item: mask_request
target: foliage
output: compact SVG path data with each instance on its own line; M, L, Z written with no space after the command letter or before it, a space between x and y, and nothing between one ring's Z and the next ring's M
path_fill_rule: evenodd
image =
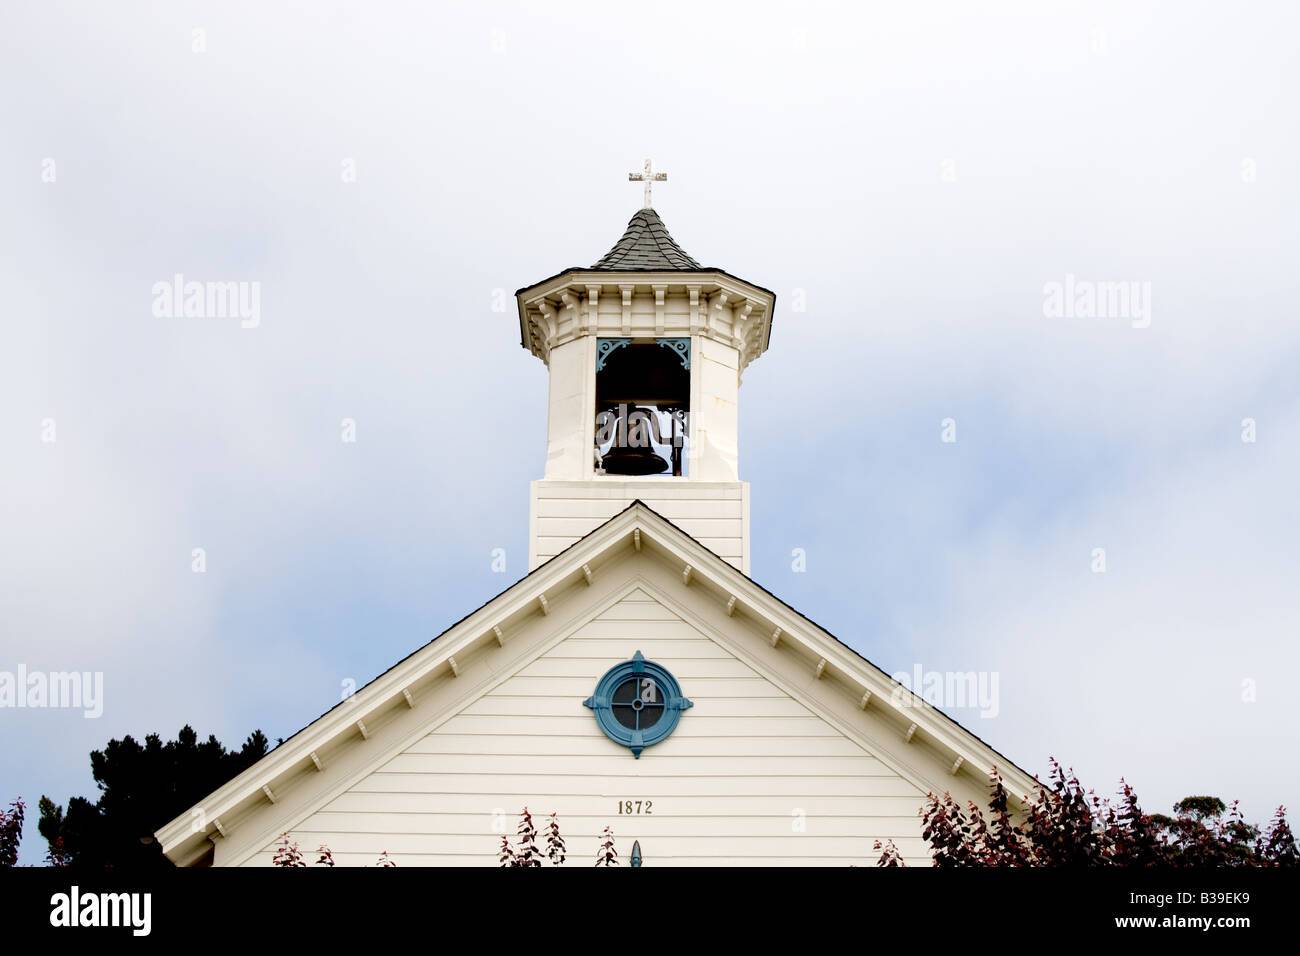
M1258 845L1261 865L1281 867L1293 867L1300 866L1300 855L1292 832L1285 818L1285 808L1279 805L1268 831Z
M65 809L44 796L40 799L38 829L49 845L48 859L56 865L127 868L170 866L153 837L155 831L259 760L269 750L269 742L260 730L253 732L238 751L228 750L213 736L200 743L194 730L186 724L173 740L164 744L157 734L146 735L143 745L129 736L108 742L104 750L90 753L92 774L100 792L95 803L84 797L71 797Z
M22 829L25 816L25 802L20 798L12 802L8 811L0 810L0 868L8 868L16 866L19 847L22 835Z
M544 858L549 859L552 865L561 865L566 859L566 846L560 830L556 813L551 812L545 831L545 852L536 844L539 834L528 807L523 807L518 827L516 845L512 847L507 836L502 835L498 854L498 861L500 867L540 867Z
M513 865L520 867L541 867L542 854L536 844L537 831L528 808L524 807L521 813L520 821L517 831L517 837Z
M565 862L566 846L559 829L556 812L551 813L547 827L547 843L546 854L553 865L560 865Z
M892 839L883 844L877 839L873 844L873 850L882 851L877 865L884 867L901 867L906 866L899 851Z
M923 836L930 848L934 867L1002 866L1092 867L1097 866L1297 866L1300 855L1281 806L1264 834L1243 819L1236 801L1228 806L1216 797L1187 797L1175 804L1175 817L1143 813L1133 787L1121 778L1118 798L1114 806L1083 787L1076 776L1053 759L1048 783L1036 781L1034 793L1023 800L1027 806L1022 823L1012 821L1007 791L995 767L991 775L988 817L971 801L965 809L949 794L930 794L921 810ZM877 866L904 866L896 846L876 841L872 849L880 852Z
M507 836L502 835L501 840L501 846L498 853L499 866L504 867L511 867L517 865L515 862L515 855L511 847Z
M604 829L602 836L602 842L598 850L595 866L600 867L618 866L618 855L615 849L614 837L611 827L607 825Z
M308 866L296 842L290 842L288 832L281 834L281 840L272 859L272 866L294 868ZM331 851L326 844L321 844L318 849L318 857L314 865L332 867L336 865ZM384 868L396 867L397 863L390 858L388 853L385 849L379 856L375 865Z
M273 866L280 867L303 867L307 865L300 851L296 842L290 843L288 833L283 833L281 843L273 856Z

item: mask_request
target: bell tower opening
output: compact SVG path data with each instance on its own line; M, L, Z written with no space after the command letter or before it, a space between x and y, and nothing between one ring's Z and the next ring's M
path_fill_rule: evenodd
M671 337L649 338L597 338L594 448L597 474L633 476L664 475L683 477L687 471L690 401L690 339Z

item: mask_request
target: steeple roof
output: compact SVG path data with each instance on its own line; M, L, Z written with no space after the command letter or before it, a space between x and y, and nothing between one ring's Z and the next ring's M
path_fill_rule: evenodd
M701 269L699 263L691 257L674 241L660 217L652 208L641 208L631 219L624 234L615 246L590 268L597 271L689 271Z

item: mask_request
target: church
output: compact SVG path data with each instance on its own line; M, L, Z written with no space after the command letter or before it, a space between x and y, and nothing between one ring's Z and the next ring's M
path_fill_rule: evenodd
M520 811L527 806L539 828L555 812L572 865L592 865L608 826L623 864L658 865L872 865L891 839L910 867L931 863L918 812L931 792L986 804L988 776L995 766L1013 795L1031 794L1034 778L750 577L749 485L740 479L738 411L742 374L770 345L776 294L715 266L703 266L678 246L651 204L651 182L667 178L645 162L644 201L615 245L591 266L567 268L516 293L521 344L549 369L545 472L529 488L529 574L327 712L156 833L166 857L179 866L267 866L285 834L309 857L324 844L339 865L373 865L382 852L399 866L496 865L503 834L513 836Z

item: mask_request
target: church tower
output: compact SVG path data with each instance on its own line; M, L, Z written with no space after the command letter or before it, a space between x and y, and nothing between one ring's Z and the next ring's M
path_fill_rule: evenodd
M639 498L745 574L750 571L749 484L740 480L738 454L738 391L743 370L768 347L775 294L715 267L701 265L676 243L651 204L651 182L667 179L646 161L644 171L628 178L644 182L644 202L617 243L590 267L572 267L516 292L522 346L544 361L549 371L547 451L544 475L530 487L529 570L537 568Z

